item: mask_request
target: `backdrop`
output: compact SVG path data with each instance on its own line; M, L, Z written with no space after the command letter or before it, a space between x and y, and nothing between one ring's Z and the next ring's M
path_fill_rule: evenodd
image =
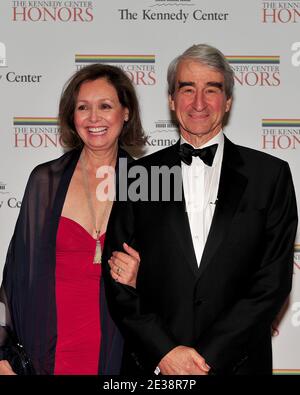
M232 141L269 153L288 161L292 170L298 201L300 197L299 165L300 133L300 1L224 0L152 0L24 1L0 0L0 94L1 106L0 131L1 135L0 156L0 274L3 268L7 248L19 210L25 185L30 172L37 164L60 156L63 151L59 139L57 121L58 102L63 85L75 70L87 64L99 62L108 62L125 70L136 85L141 105L143 124L148 137L145 146L146 154L173 144L178 138L177 131L171 121L167 105L166 84L166 70L170 61L189 46L196 43L207 43L217 47L226 55L235 73L236 88L231 116L225 132ZM300 322L300 238L298 233L295 245L293 290L290 299L281 315L274 324L274 374L300 374L300 344L299 340Z

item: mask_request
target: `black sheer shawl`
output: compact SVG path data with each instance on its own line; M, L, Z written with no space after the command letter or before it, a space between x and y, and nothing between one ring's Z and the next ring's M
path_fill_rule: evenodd
M6 307L8 322L13 329L32 361L37 374L53 374L54 368L57 333L55 289L56 236L60 217L67 190L80 155L80 150L73 150L55 160L39 165L32 171L27 184L19 215L13 236L9 246L3 274L3 279L0 298ZM101 277L100 291L101 341L99 364L99 374L119 374L122 354L123 340L108 312L103 281ZM119 148L119 157L125 157L130 159L125 151Z

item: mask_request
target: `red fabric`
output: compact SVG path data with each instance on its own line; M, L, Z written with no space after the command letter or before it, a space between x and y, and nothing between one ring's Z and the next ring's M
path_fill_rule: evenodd
M98 375L98 367L101 337L99 296L100 288L101 265L93 264L96 242L88 232L78 223L68 218L61 216L57 233L56 248L56 295L57 317L57 339L54 375L76 374L80 375L89 374ZM99 239L103 249L105 235Z

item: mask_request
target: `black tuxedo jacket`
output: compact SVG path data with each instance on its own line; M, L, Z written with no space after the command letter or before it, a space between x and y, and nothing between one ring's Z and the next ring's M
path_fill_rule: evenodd
M225 138L224 153L217 202L210 230L199 269L196 261L184 199L176 202L171 195L171 201L116 201L113 207L107 231L103 265L108 303L113 317L119 326L125 338L124 372L132 374L152 373L163 356L176 346L183 345L194 347L216 371L225 374L270 374L272 369L271 324L291 290L293 267L293 247L297 224L297 212L295 195L288 163L259 151L235 145ZM115 250L121 250L124 241L132 245L140 252L141 260L136 289L118 283L111 279L107 260ZM144 166L150 175L151 166L180 166L179 143L136 161L134 165Z

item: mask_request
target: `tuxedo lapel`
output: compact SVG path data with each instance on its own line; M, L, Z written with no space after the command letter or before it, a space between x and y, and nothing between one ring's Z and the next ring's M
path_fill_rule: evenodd
M176 242L180 247L183 252L186 261L192 270L195 275L198 276L198 266L193 244L191 232L187 213L185 205L184 193L182 202L177 202L177 208L174 217L176 219L176 223L174 227L174 232L176 236Z
M172 240L172 244L174 243L179 246L180 250L182 251L185 258L185 262L183 264L187 263L193 272L196 277L199 271L196 257L193 244L186 206L183 188L182 184L182 201L171 201L169 205L169 210L170 226L176 238ZM180 146L180 140L167 151L167 155L163 158L163 163L170 167L175 166L181 166L181 161L180 157L178 153ZM182 175L180 172L180 178ZM174 209L174 212L171 211Z
M218 198L211 226L202 256L200 267L198 273L199 277L201 275L218 250L221 244L234 215L246 186L247 182L247 178L238 171L242 165L242 161L239 154L237 147L226 138L225 137L224 147L224 151L222 167L218 192Z

